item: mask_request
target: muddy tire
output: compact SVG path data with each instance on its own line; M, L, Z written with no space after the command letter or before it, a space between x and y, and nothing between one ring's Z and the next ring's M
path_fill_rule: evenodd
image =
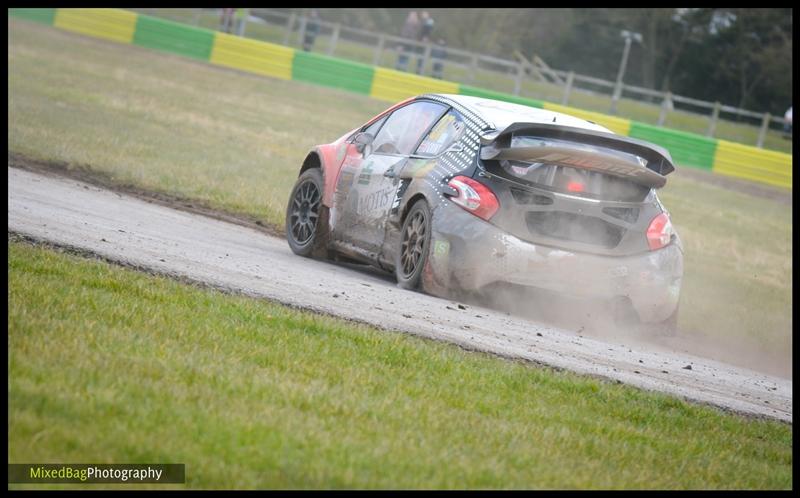
M638 315L634 309L629 298L620 296L618 296L611 302L611 314L614 324L621 327L630 328L639 326L641 323Z
M677 335L677 323L679 308L677 307L671 315L661 322L649 323L642 323L627 297L616 300L613 304L613 318L615 325L628 328L642 334L653 336L668 337L673 337Z
M405 289L414 290L419 288L424 268L427 263L430 248L431 232L431 211L425 199L419 199L411 208L402 226L400 238L400 246L397 252L395 264L395 272L398 286Z
M287 240L292 251L300 256L324 259L329 259L328 243L330 234L328 223L329 212L327 207L322 204L322 195L324 186L321 171L315 167L302 173L298 179L290 195L289 202L287 207L285 227Z

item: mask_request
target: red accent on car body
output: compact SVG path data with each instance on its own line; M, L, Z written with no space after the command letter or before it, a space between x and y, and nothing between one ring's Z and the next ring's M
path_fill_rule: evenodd
M324 182L323 195L322 203L330 208L333 198L333 191L335 187L337 177L345 154L338 154L340 148L346 148L349 144L344 143L348 135L346 135L331 144L319 145L314 150L320 159Z

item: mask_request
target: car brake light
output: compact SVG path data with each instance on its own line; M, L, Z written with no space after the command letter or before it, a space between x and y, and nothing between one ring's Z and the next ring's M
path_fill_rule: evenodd
M668 245L674 232L670 219L666 213L661 213L652 220L646 232L647 239L650 250L656 250Z
M452 201L466 210L487 221L496 213L499 208L499 203L493 192L483 184L465 176L456 176L450 180L448 184L456 190L459 195L451 197Z

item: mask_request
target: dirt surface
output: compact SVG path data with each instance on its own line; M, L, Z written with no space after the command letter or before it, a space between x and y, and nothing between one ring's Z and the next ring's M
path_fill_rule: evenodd
M356 267L309 260L292 255L285 240L249 227L170 208L152 200L148 201L72 179L8 168L8 231L36 240L95 254L111 261L252 296L267 298L292 306L366 323L385 329L453 343L465 348L564 369L670 394L733 411L792 422L792 381L698 357L669 351L654 345L607 342L499 312L399 289L388 276Z
M282 227L273 227L256 218L238 213L230 213L221 211L195 199L190 199L174 195L142 189L136 185L121 183L115 180L105 173L94 169L87 165L77 165L64 162L36 160L14 152L8 152L8 166L50 176L55 176L78 180L84 183L127 195L150 202L191 213L200 214L204 216L251 228L269 235L283 237L284 233Z

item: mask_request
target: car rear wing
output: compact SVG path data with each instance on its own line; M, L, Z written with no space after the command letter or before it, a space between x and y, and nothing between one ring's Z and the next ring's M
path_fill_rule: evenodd
M666 183L665 176L675 170L670 154L666 149L647 142L604 132L544 123L515 123L500 131L490 132L481 136L481 151L480 156L482 160L513 160L546 163L600 171L613 175L627 178L637 183L653 188L663 187Z

